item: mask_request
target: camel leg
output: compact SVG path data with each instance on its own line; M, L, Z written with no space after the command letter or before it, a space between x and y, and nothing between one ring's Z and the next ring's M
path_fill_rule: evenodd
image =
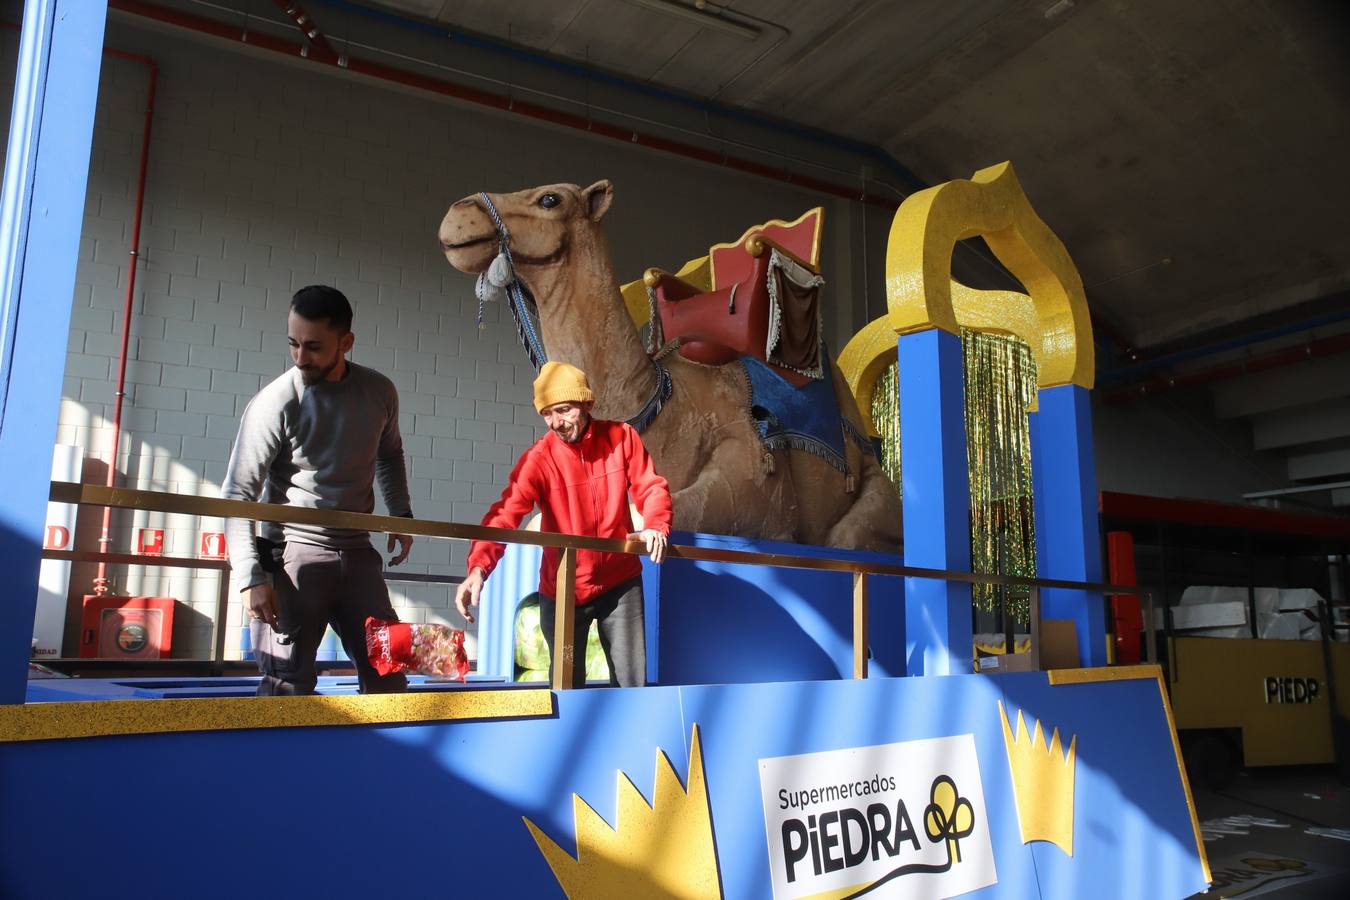
M872 454L859 454L861 469L860 485L855 501L829 531L827 541L830 546L875 550L885 552L899 552L903 543L902 508L898 493Z
M700 523L722 522L729 533L754 534L773 540L794 540L798 513L792 498L790 471L783 461L777 461L771 473L765 474L762 467L763 452L756 439L750 453L741 441L726 441L718 446L694 482L672 495L676 529L696 531ZM762 468L758 471L750 471L747 462Z
M850 471L858 472L858 483L853 502L827 530L826 542L829 546L846 547L894 553L900 552L903 543L902 508L898 491L886 475L875 457L852 444L845 449ZM841 413L860 429L861 419L856 400L836 365L834 372L834 391Z

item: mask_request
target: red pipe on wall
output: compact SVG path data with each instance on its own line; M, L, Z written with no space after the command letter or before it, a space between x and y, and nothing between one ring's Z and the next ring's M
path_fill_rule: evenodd
M142 150L140 157L135 206L130 245L128 282L125 297L117 376L114 393L114 408L112 420L110 453L107 466L106 487L115 487L118 468L122 414L125 395L129 340L139 255L138 251L142 222L151 134L157 86L157 64L150 58L105 48L104 54L141 63L148 67L147 104L144 117ZM110 531L112 507L104 507L99 545L99 553L108 553L111 541ZM100 561L93 585L95 595L104 595L110 590L106 563Z

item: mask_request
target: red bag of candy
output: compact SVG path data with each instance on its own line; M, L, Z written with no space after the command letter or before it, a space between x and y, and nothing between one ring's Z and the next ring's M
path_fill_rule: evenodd
M465 631L438 624L415 624L387 621L369 616L366 621L366 640L369 661L380 675L401 671L431 675L448 676L463 682L470 667L464 647Z

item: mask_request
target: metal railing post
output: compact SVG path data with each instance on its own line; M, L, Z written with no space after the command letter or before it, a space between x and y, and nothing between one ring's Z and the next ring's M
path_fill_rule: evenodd
M223 674L223 667L226 641L227 637L227 617L230 581L230 572L226 570L218 570L218 586L213 634L213 665L212 670L213 674Z
M1145 662L1156 664L1159 658L1156 640L1155 619L1155 607L1153 601L1153 595L1151 591L1143 594L1146 616L1145 621L1146 653Z
M868 677L868 594L865 572L855 571L853 575L853 678L863 679Z
M552 690L564 690L572 688L574 668L576 664L574 640L576 550L572 548L564 548L558 569L555 607L552 670Z

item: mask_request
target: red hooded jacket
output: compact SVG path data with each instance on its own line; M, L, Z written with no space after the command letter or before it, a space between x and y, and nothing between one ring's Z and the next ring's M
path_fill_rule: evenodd
M501 498L491 506L480 524L491 527L516 528L536 504L541 511L541 531L591 537L623 539L634 530L627 501L630 492L647 528L669 533L673 511L667 481L654 471L652 461L635 429L624 423L593 419L578 444L567 444L550 431L520 456ZM640 574L642 565L636 555L578 550L575 601L580 605ZM470 571L477 565L489 576L505 551L503 544L479 541L473 543L466 565ZM547 596L557 597L556 576L562 550L544 547L539 590Z

